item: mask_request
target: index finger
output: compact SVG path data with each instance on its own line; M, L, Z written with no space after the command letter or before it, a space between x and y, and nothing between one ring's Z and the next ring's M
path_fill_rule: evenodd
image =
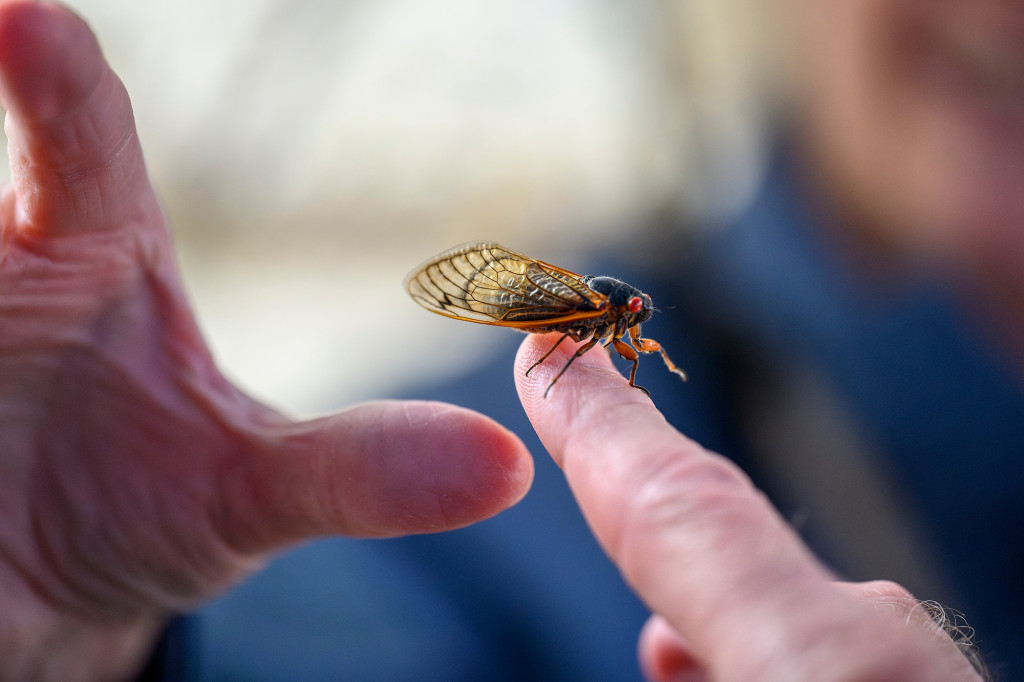
M94 35L86 24L70 10L54 3L11 0L0 3L0 102L7 111L5 126L9 139L14 194L4 194L6 218L22 230L51 233L94 230L131 224L160 212L150 185L136 133L131 105L125 88L106 62Z
M914 653L920 644L904 640L912 635L830 585L831 573L820 564L747 477L729 461L700 447L670 426L647 396L635 389L614 369L606 353L594 351L580 357L545 398L544 393L553 375L575 349L562 347L526 377L525 372L553 343L554 337L531 336L521 345L516 364L517 387L526 412L552 457L560 464L594 534L630 584L654 611L661 614L693 647L716 679L827 679L828 666L850 663L870 678L891 663L902 679L919 679ZM886 653L898 649L898 657Z

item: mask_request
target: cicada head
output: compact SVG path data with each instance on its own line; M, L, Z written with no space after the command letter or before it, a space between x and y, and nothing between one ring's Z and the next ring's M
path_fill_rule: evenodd
M631 285L615 278L605 276L585 277L584 282L594 291L607 297L612 310L627 319L627 328L645 322L652 316L654 309L651 297Z

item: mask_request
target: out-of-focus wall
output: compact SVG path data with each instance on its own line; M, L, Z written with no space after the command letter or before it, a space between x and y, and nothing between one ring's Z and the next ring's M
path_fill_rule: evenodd
M605 244L656 208L670 205L697 212L736 201L748 187L757 153L766 24L758 0L640 0L624 3L607 0L392 0L182 0L172 3L120 0L70 0L70 4L89 21L131 94L151 174L171 218L185 275L203 327L226 373L258 397L296 414L336 408L348 400L385 395L402 382L444 373L471 362L501 330L451 322L422 311L406 298L400 284L407 270L444 247L485 237L572 268L581 245Z

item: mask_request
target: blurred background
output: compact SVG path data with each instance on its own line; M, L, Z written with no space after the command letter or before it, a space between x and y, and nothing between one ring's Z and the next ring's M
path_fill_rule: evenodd
M443 249L469 240L490 239L570 269L583 270L585 252L620 240L653 213L727 211L753 186L760 158L762 125L778 85L774 29L760 0L519 0L515 2L468 0L180 0L174 3L120 0L69 0L97 33L108 58L130 91L150 172L169 214L189 292L223 370L258 398L297 416L335 409L352 400L385 396L399 385L470 366L495 334L514 332L452 322L422 311L403 293L402 278L414 266Z

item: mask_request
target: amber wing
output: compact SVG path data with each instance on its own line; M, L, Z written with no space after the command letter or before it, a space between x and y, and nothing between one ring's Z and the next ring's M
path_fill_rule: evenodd
M405 281L406 288L414 300L428 310L452 318L480 323L528 329L536 329L573 320L591 318L603 314L607 306L607 300L585 285L579 275L531 258L491 242L476 242L456 247L431 259L409 274Z

